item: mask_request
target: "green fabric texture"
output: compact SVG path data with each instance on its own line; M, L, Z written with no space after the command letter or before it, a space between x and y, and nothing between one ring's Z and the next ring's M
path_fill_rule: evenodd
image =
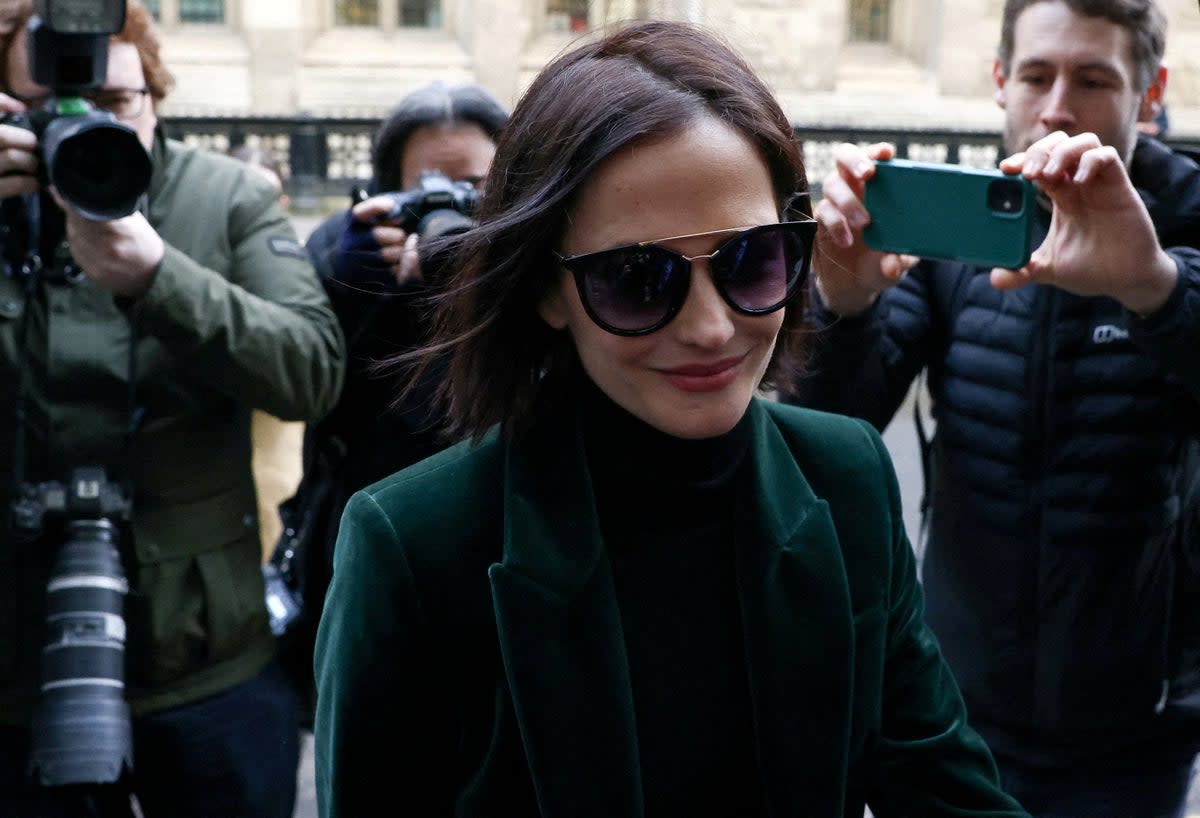
M66 480L71 466L103 465L111 477L128 477L134 506L131 541L123 543L132 591L127 597L127 694L135 714L177 705L219 692L256 674L274 650L264 608L249 426L251 408L261 408L284 419L315 419L333 407L343 378L345 345L323 289L303 253L275 191L243 163L167 140L159 134L152 151L153 171L146 216L167 245L150 290L134 301L118 300L85 277L75 284L47 283L27 302L17 279L0 277L0 356L4 369L0 406L12 407L19 359L26 356L29 368L27 481ZM25 724L36 695L45 580L53 553L51 544L14 542L6 528L0 535L0 721ZM7 509L12 488L13 434L0 436L0 498ZM136 403L145 409L141 425L128 448L130 340L135 347ZM21 326L30 323L30 343L22 343Z
M608 560L598 527L576 414L567 407L511 446L490 436L477 446L461 444L357 493L344 515L314 663L319 687L315 737L317 796L324 818L364 815L382 798L415 815L641 816L641 782L629 673ZM739 488L734 549L759 766L771 815L859 818L867 801L887 816L1021 816L1025 813L998 789L994 763L982 741L966 724L963 705L934 638L924 625L912 551L905 535L894 472L878 434L862 422L757 400L752 403L754 481Z

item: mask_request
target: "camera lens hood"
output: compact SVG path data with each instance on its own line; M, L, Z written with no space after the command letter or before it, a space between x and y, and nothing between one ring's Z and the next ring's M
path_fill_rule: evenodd
M119 122L110 113L94 112L56 117L47 124L42 139L42 153L49 180L65 200L82 215L95 221L110 221L132 214L137 208L139 200L149 187L151 172L150 158L133 129Z

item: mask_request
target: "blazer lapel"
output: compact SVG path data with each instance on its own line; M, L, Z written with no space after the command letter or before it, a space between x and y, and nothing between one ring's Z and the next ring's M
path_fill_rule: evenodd
M572 412L509 447L505 481L505 537L502 560L489 569L501 652L526 755L542 816L642 816L643 803L632 694L620 617L595 512L583 450ZM853 676L853 614L841 551L827 504L813 493L776 425L755 401L754 480L744 484L738 497L736 566L758 752L770 813L775 816L842 816L851 723Z
M626 653L611 573L602 545L581 441L572 412L563 412L560 418L508 447L505 483L505 532L502 560L489 569L501 654L541 814L545 818L560 816L642 816L643 807L633 701Z
M772 816L842 816L850 728L853 679L853 613L838 539L827 503L815 495L799 469L785 439L763 408L755 402L754 481L745 486L738 502L737 572L760 764Z

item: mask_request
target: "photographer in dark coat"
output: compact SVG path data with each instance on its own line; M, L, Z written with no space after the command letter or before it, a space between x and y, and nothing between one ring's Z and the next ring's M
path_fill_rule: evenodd
M306 618L315 629L342 510L352 493L443 448L426 414L438 373L430 373L401 405L395 405L396 380L374 375L372 363L418 345L425 338L429 290L439 278L439 259L417 251L419 241L467 228L476 185L487 175L495 150L495 139L509 115L498 101L478 85L435 82L407 95L380 126L373 145L374 176L352 209L335 212L312 232L305 245L332 302L349 347L349 365L341 399L332 413L305 433L305 479L291 505L309 515L319 552L306 555ZM311 677L311 632L300 634L298 655L285 657L298 680L306 684ZM397 204L408 204L404 213L390 214Z
M391 408L394 382L371 375L371 363L415 344L424 335L424 297L437 262L417 261L418 234L381 219L390 210L394 197L382 194L416 191L425 172L441 172L451 182L474 186L487 174L495 151L494 139L509 116L501 104L478 85L450 85L437 81L406 96L382 124L375 139L373 151L374 175L365 192L370 196L349 210L335 213L315 229L306 244L309 256L322 278L349 345L350 368L340 402L331 415L315 428L316 436L338 435L346 451L332 514L331 542L343 504L354 491L439 449L425 419L426 391L415 394L403 407Z

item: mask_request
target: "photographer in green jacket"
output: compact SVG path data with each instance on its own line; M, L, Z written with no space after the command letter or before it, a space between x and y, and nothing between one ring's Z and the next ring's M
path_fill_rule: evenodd
M17 509L0 531L0 809L5 816L128 815L134 798L144 818L218 815L291 818L299 744L295 699L276 664L264 601L249 428L252 408L289 420L314 420L334 406L343 378L344 343L328 301L272 188L243 163L167 140L157 122L157 108L174 81L162 63L151 15L138 0L129 0L120 32L109 39L103 85L78 95L132 130L150 158L149 186L129 216L89 218L42 181L53 141L36 124L39 114L67 117L53 90L36 82L30 46L39 22L25 1L0 23L0 201L5 274L0 276L0 409L6 420L0 440L0 503ZM112 158L90 152L84 161L101 165ZM114 758L118 771L97 769Z

